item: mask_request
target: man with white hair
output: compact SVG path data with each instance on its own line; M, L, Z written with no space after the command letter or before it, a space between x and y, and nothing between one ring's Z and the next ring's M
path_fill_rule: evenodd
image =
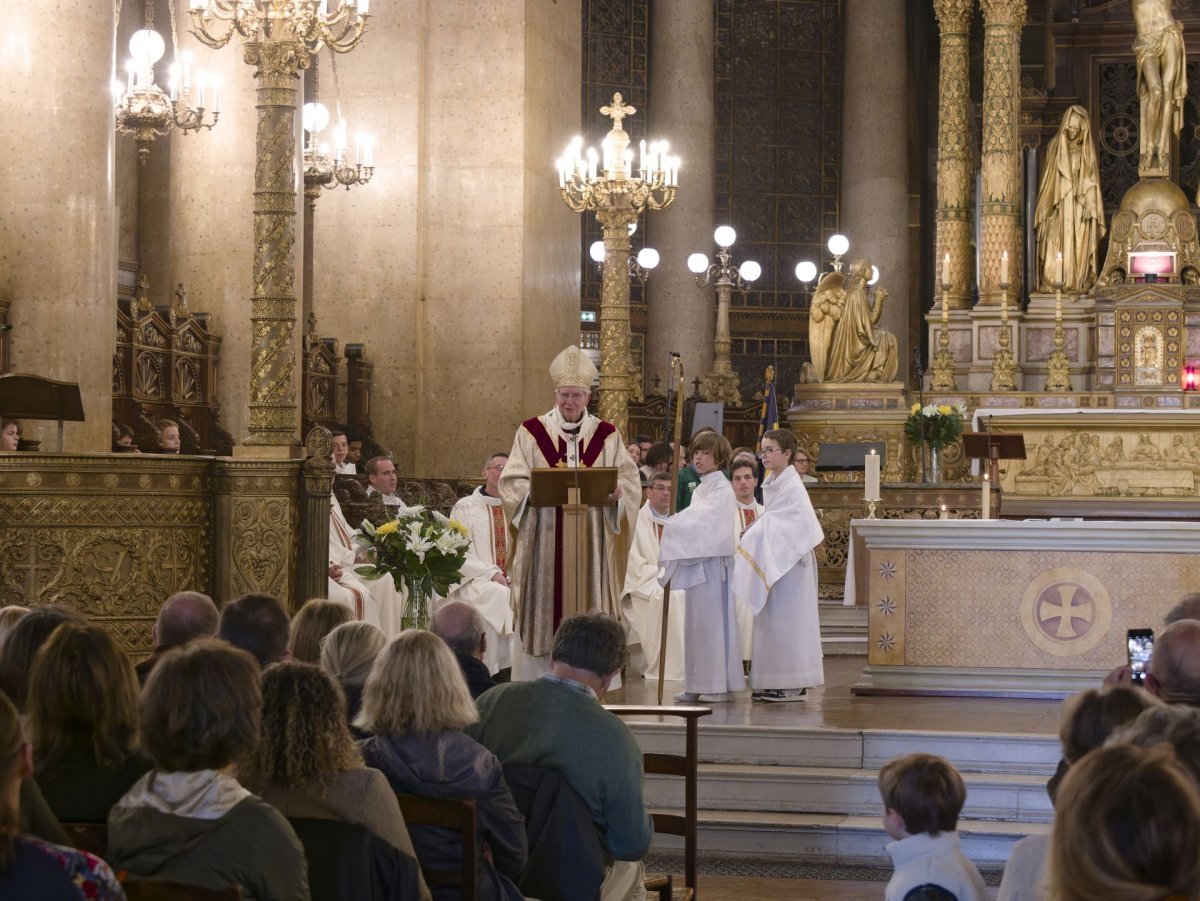
M536 468L573 468L614 467L618 469L618 486L608 499L610 506L588 508L583 527L585 553L577 562L582 589L580 603L618 618L622 585L618 578L617 535L633 528L642 498L638 472L616 427L586 412L591 388L599 373L589 357L575 345L560 353L550 366L556 405L547 413L527 420L519 427L498 487L506 516L516 531L511 576L518 631L524 649L519 666L514 666L514 678L535 678L548 668L554 633L564 614L562 543L559 531L562 508L546 507L529 508L531 473Z

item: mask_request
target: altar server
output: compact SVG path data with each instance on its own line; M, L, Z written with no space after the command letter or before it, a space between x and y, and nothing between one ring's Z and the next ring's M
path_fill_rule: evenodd
M646 665L643 674L647 679L658 679L662 626L663 587L658 584L660 538L669 517L671 486L670 473L654 471L648 483L647 500L639 512L627 564L623 600L627 618L642 647ZM684 681L684 591L672 591L668 617L666 664L664 679L674 681Z
M508 459L508 453L498 452L489 457L482 472L486 483L467 496L458 500L451 511L450 518L466 526L471 543L462 570L462 580L447 596L447 601L462 601L474 607L484 619L486 635L484 662L492 675L513 665L514 645L519 649L519 639L515 634L510 582L508 574L510 551L509 528L498 490L498 481Z
M694 438L691 449L692 464L700 478L687 509L673 515L664 528L660 546L660 585L670 581L673 588L684 589L685 689L675 700L695 703L703 694L713 701L729 700L729 693L743 689L745 684L730 580L736 543L730 524L736 514L736 501L732 487L722 471L731 457L731 448L726 438L709 430Z
M354 545L355 530L350 527L343 514L336 496L331 495L331 511L329 541L329 560L328 599L351 607L357 619L376 625L390 638L401 631L401 623L407 599L406 594L397 590L390 575L374 580L364 580L355 573L355 568L359 563Z
M741 536L763 512L763 505L755 500L755 491L757 487L758 466L756 460L736 455L729 469L731 481L737 503L737 508L733 523L735 539L740 541ZM754 616L745 603L736 600L735 606L742 660L747 661L751 660L751 647Z
M761 453L767 472L763 485L765 511L742 536L737 551L733 583L735 596L754 612L750 682L753 700L781 702L803 700L807 689L824 683L817 592L817 568L813 549L824 540L824 534L793 461L799 447L795 436L789 429L768 430L762 438Z

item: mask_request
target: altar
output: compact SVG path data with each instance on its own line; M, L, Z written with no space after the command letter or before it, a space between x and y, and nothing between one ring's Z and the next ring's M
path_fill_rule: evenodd
M1125 631L1134 627L1161 630L1164 615L1182 596L1200 586L1200 522L1080 522L981 520L854 520L851 524L852 564L847 566L846 599L868 608L868 663L854 689L859 694L1057 697L1098 685L1105 673L1126 661Z

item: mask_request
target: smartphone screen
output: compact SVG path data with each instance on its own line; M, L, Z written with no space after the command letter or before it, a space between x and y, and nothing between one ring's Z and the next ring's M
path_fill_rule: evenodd
M1144 683L1145 676L1152 651L1154 637L1152 629L1132 629L1127 632L1128 661L1132 672L1132 679L1134 683L1140 685Z

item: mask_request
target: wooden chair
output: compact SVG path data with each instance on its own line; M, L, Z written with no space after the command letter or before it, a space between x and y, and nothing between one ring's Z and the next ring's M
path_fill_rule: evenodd
M458 830L462 846L462 857L460 871L432 871L422 868L426 883L431 889L440 886L460 887L464 901L473 901L476 897L476 820L476 803L474 799L432 799L420 796L398 794L397 799L407 826L432 826Z
M121 879L123 888L128 901L241 901L243 894L241 887L235 884L222 889L212 889L167 881L131 879L126 881L122 872Z
M64 822L60 824L68 836L72 847L91 853L105 859L107 848L107 822Z
M697 810L698 718L713 713L709 707L679 706L605 705L605 709L619 716L676 716L685 720L685 754L643 753L644 772L648 775L664 775L684 778L685 798L683 815L663 813L651 814L655 833L681 836L684 840L685 874L685 887L677 890L673 887L672 878L669 874L647 876L645 882L647 892L657 892L661 901L691 901L697 897Z

